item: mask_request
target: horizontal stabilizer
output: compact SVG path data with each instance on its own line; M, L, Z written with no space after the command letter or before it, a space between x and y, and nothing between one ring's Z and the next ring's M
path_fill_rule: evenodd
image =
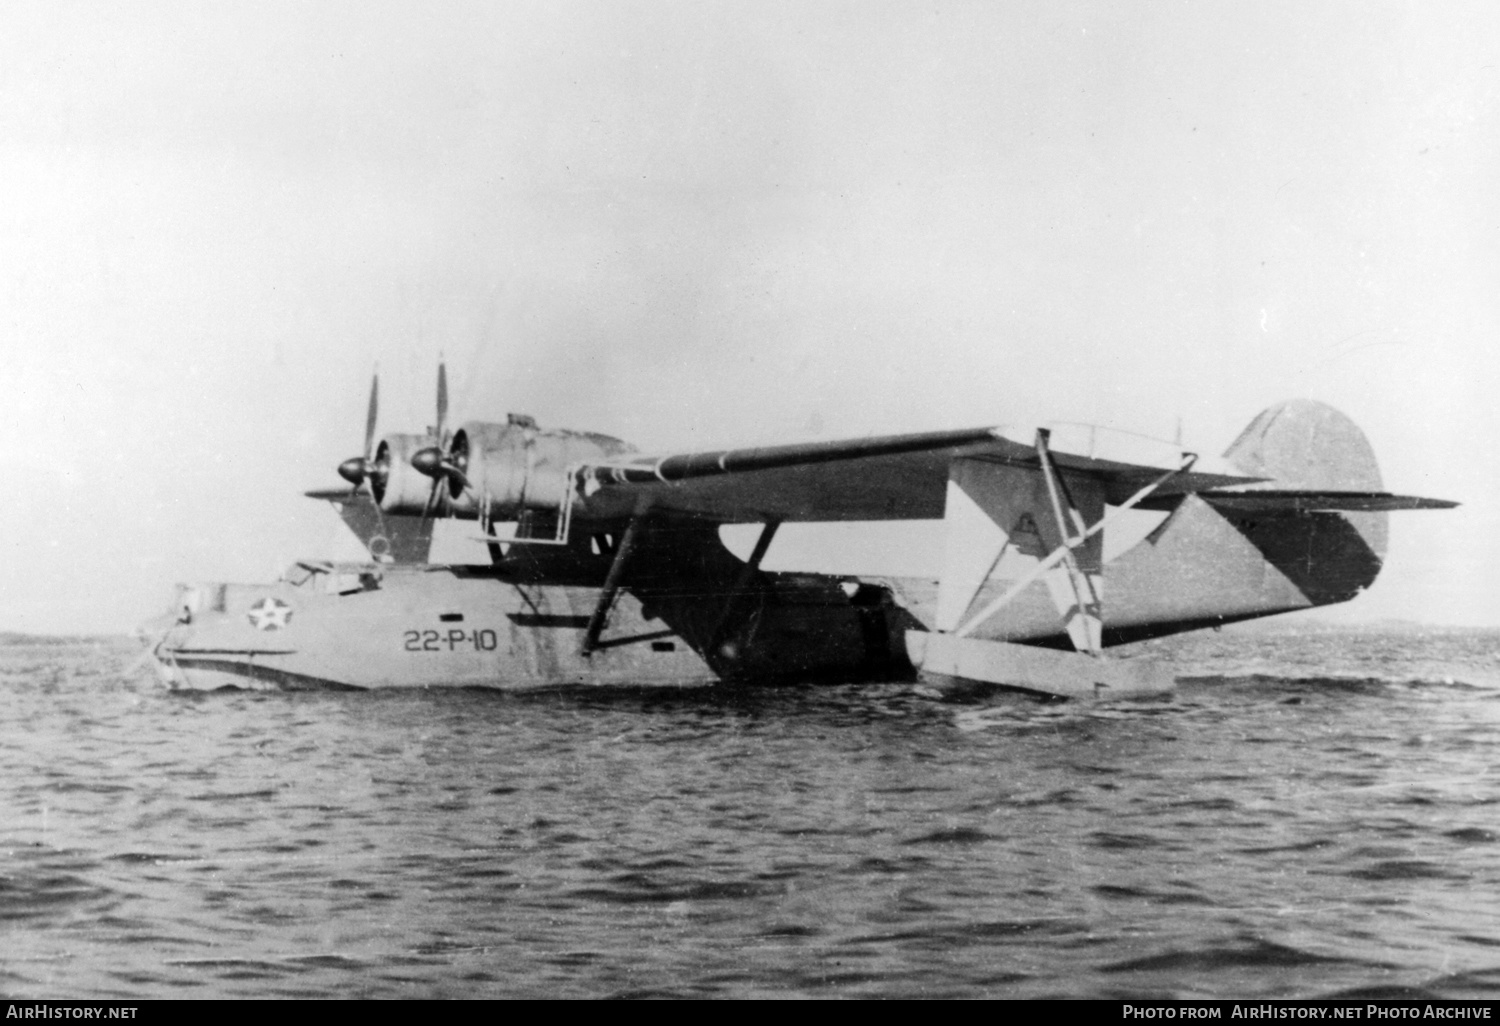
M1295 489L1266 490L1257 489L1242 491L1203 491L1198 496L1221 510L1247 514L1268 514L1318 512L1385 512L1430 509L1449 509L1460 505L1452 501L1400 495L1376 491L1316 490Z

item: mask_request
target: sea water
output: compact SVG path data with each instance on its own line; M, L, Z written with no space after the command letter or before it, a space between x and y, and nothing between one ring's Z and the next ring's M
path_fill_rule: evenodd
M994 689L942 690L912 683L693 690L419 691L364 693L165 692L126 639L11 640L0 655L0 994L14 998L804 996L1174 997L1500 997L1500 631L1251 627L1149 642L1148 655L1171 662L1180 682L1171 698L1115 704L1048 703Z

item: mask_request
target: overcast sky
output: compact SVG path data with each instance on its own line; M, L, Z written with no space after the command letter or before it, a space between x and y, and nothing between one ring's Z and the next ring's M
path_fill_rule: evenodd
M0 469L8 495L0 509L0 630L123 631L166 604L174 580L268 579L292 557L348 552L337 517L301 491L340 483L333 468L360 448L370 370L382 366L382 431L430 423L437 354L447 353L457 419L530 412L545 425L605 431L655 449L1063 419L1094 421L1168 437L1219 453L1265 405L1299 395L1331 402L1365 427L1392 490L1463 500L1463 510L1395 516L1386 574L1342 616L1500 626L1500 403L1500 6L1486 3L564 3L45 3L0 7Z

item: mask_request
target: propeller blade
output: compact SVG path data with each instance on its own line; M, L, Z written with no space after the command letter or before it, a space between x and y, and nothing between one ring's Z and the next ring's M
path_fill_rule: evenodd
M444 480L439 476L434 478L432 487L422 513L421 522L424 529L427 522L436 506L438 496Z
M437 382L436 424L433 429L437 444L420 450L411 457L410 462L415 469L433 479L433 484L421 518L424 523L438 507L440 490L451 480L456 481L465 489L471 488L468 479L458 467L448 460L446 450L449 443L446 428L449 401L445 359L440 355Z
M356 457L343 461L337 469L338 474L351 484L350 502L357 497L360 486L367 481L372 471L372 456L378 413L378 363L373 378L367 412L365 439L362 457Z
M432 486L421 517L423 528L437 509L441 492L446 486L445 466L439 449L432 447L418 452L411 460L412 465L421 472L432 477Z
M378 365L373 377L368 407L364 451L364 457L367 462L372 455L378 412Z
M451 480L457 482L461 489L467 491L472 491L472 485L464 472L457 466L449 462L445 462L442 468L442 472Z
M445 363L440 356L437 386L437 421L435 431L440 446L446 447L446 441L444 430L448 408L448 394Z

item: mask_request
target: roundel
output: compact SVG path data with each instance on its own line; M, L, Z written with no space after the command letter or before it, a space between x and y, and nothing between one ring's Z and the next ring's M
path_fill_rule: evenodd
M268 596L251 606L248 612L249 621L257 630L266 631L278 630L288 626L292 615L292 608L282 600Z

